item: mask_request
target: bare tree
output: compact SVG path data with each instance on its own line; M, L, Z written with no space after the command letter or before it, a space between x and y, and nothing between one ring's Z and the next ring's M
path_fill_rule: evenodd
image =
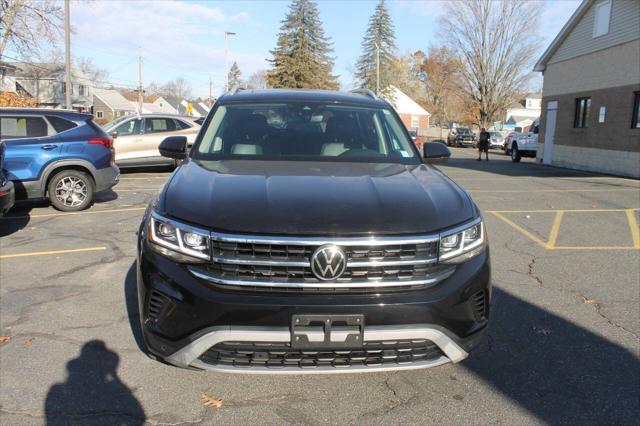
M538 15L537 3L524 0L468 0L445 3L445 12L441 21L442 38L460 59L460 70L463 82L462 89L468 99L477 105L476 121L480 126L487 127L506 106L515 100L518 94L524 91L532 75L530 71L533 60L538 47L538 37L531 31L537 27L535 20ZM528 17L527 30L523 31L521 25L509 25L509 23L520 22L522 16Z
M264 89L268 88L267 77L267 70L258 70L252 74L249 78L246 83L247 84L247 88L252 89Z
M107 81L109 74L108 70L101 68L94 64L90 58L85 57L81 57L76 59L76 64L85 76L87 78L92 82L95 87L100 87L104 86Z
M462 75L460 71L461 65L460 61L454 52L446 46L430 48L427 54L421 51L414 53L413 58L413 72L417 79L423 83L427 107L432 114L431 121L441 127L447 127L452 121L465 122L473 119L466 114L469 105L474 105L461 97L461 88L463 84Z
M162 94L169 96L175 97L181 99L187 99L191 97L192 93L192 86L183 78L181 77L176 79L165 84L162 89Z
M61 28L63 20L63 14L61 3L54 0L0 0L0 59L4 53L6 48L10 48L21 56L38 56L44 43L54 44L61 34Z

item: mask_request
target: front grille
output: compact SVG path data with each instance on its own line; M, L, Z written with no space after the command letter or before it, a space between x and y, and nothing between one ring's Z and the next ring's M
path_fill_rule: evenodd
M311 237L281 237L247 236L212 233L212 265L194 265L189 268L194 275L220 286L240 288L245 290L286 291L371 291L381 289L403 289L423 287L444 279L452 273L452 267L437 267L438 247L439 236L405 237L353 237L326 239ZM312 271L311 260L313 253L320 247L327 244L338 245L346 256L346 267L343 274L334 280L326 281L318 279Z
M309 284L294 290L302 292L352 292L360 290L365 291L385 291L385 288L373 287L369 284L377 284L394 283L388 290L404 290L424 288L424 279L451 272L451 266L423 265L413 265L370 267L356 267L350 268L333 284L329 282L320 282L313 274L310 267L298 267L255 265L216 264L203 267L192 267L191 270L200 272L200 274L217 278L224 287L224 282L233 283L241 281L245 290L257 290L264 289L264 285L277 282L278 286L270 286L270 290L291 291L291 286ZM345 288L344 284L351 284ZM255 288L250 288L252 283Z
M199 357L202 362L215 366L226 366L242 368L282 368L287 367L306 368L327 367L346 368L354 366L362 366L401 365L436 359L445 356L439 347L429 340L415 340L376 341L366 342L361 348L333 350L301 350L293 349L289 343L266 343L224 342L215 345Z
M238 243L213 240L212 244L213 256L223 258L277 260L308 260L313 252L320 244L303 246L298 245L276 244ZM375 261L392 260L407 260L437 257L437 241L418 244L402 244L379 246L357 246L345 247L345 252L349 260L371 260Z

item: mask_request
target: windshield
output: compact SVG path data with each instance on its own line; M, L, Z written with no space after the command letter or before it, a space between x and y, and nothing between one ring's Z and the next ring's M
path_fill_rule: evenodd
M503 137L501 133L500 132L492 131L493 132L489 132L491 137L494 138L501 138Z
M471 134L471 130L467 128L457 128L457 132L460 134Z
M235 104L219 105L200 142L192 151L192 159L199 160L242 159L273 160L346 161L387 163L418 164L420 160L405 132L403 126L389 109L318 103L293 102L266 104Z

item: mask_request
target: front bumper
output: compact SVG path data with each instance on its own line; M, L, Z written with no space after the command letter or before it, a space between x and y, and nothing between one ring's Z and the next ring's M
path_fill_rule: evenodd
M355 294L315 293L302 292L288 293L275 293L267 291L230 290L213 285L193 275L186 265L175 262L149 249L144 239L139 245L137 276L138 298L142 330L148 352L176 366L229 372L252 373L280 373L285 374L377 371L424 368L463 360L479 343L488 321L491 294L489 252L488 248L478 256L458 266L451 276L436 285L422 289ZM362 315L365 319L363 342L379 341L392 342L403 340L425 339L434 343L441 351L438 357L403 363L387 362L342 366L320 364L312 368L284 365L275 367L264 365L239 366L229 365L216 365L205 362L204 354L220 342L272 343L291 344L293 315L322 315ZM481 315L477 310L477 294L483 295L484 305Z
M94 175L96 186L95 192L97 192L106 190L116 185L119 181L120 175L120 171L117 165L113 164L108 167L101 169L96 170Z
M466 146L474 146L475 144L475 140L471 139L459 139L455 142L459 145Z
M14 182L7 180L4 186L0 187L0 215L3 214L12 208L15 202L15 195Z
M469 355L455 339L437 326L425 324L414 325L375 327L365 329L364 342L381 341L391 342L399 340L427 340L436 344L442 350L442 355L429 359L425 359L414 362L398 363L391 362L387 363L378 362L371 365L363 364L345 365L339 367L329 364L306 367L300 367L296 365L281 365L275 366L261 365L245 366L223 365L211 365L200 357L209 349L222 342L250 342L255 344L266 343L291 343L291 330L285 327L215 327L207 330L205 334L188 345L165 359L169 363L181 367L191 367L199 369L233 373L276 374L293 374L308 373L315 374L365 372L378 371L394 371L404 369L418 369L432 367L451 362L457 363L465 359Z

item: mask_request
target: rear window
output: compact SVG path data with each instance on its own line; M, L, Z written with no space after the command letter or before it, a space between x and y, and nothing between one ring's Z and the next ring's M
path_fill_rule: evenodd
M47 116L47 119L51 124L57 133L60 133L77 127L77 124L71 121L55 116Z
M203 137L193 151L193 159L200 160L238 159L332 161L417 164L421 161L414 152L414 144L409 140L402 124L390 109L319 103L292 102L268 104L236 104L220 105L207 126Z
M48 136L48 126L46 121L41 117L14 117L8 116L0 118L0 138L4 139L17 138L22 138L43 137Z

